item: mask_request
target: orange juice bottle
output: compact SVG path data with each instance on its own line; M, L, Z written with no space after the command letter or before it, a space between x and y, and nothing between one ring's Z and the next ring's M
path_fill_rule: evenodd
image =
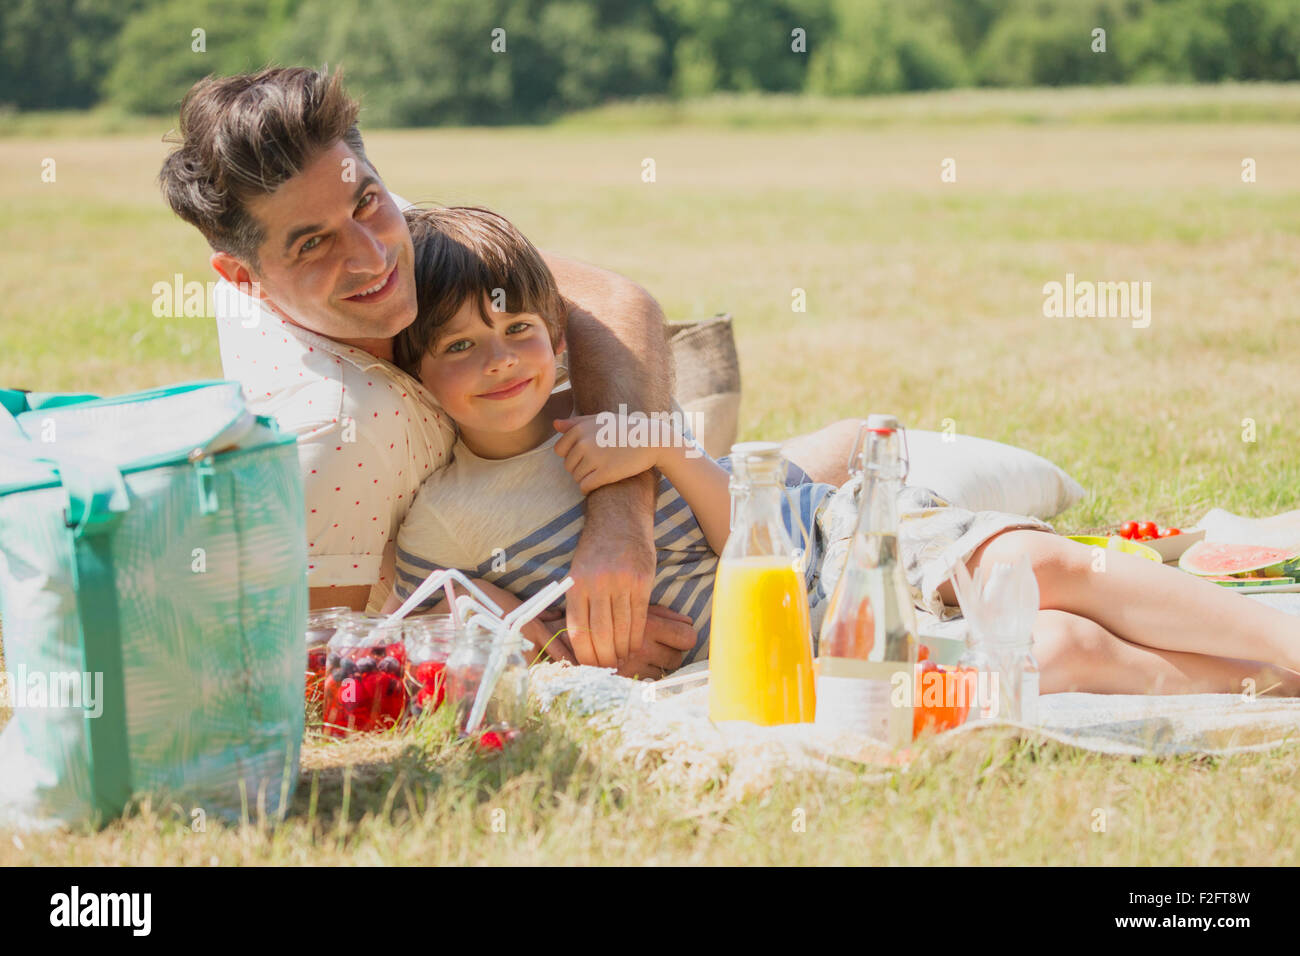
M766 725L813 721L815 712L809 607L801 561L782 519L781 501L784 493L784 462L775 443L751 442L732 447L732 530L717 567L712 606L710 648L710 718L715 721L740 720Z

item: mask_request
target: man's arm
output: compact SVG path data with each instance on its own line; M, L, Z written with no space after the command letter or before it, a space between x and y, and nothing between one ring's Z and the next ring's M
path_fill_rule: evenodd
M569 307L566 335L569 354L569 370L577 413L620 412L666 412L671 406L672 365L664 330L664 315L656 301L639 285L617 274L564 257L542 253ZM656 478L650 472L598 489L587 498L586 520L571 567L576 584L567 597L567 622L573 650L580 663L616 668L641 646L655 566L653 523Z
M666 339L662 309L643 287L620 275L570 258L542 253L569 307L567 334L570 354L570 371L578 414L618 410L619 403L627 406L627 411L666 412L672 406L673 368Z

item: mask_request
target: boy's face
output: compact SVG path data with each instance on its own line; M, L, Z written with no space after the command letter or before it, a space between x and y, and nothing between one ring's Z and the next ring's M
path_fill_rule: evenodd
M259 253L260 265L253 276L260 284L263 297L288 320L325 336L345 340L389 338L413 322L416 312L412 241L405 219L375 172L341 140L270 194L249 200L248 209L266 231ZM377 286L379 291L361 295Z
M439 334L422 360L419 378L462 430L496 433L512 432L530 425L547 402L556 382L556 357L546 325L539 316L529 313L493 312L485 296L484 309L492 325L485 324L474 301L466 298L453 318L439 329Z

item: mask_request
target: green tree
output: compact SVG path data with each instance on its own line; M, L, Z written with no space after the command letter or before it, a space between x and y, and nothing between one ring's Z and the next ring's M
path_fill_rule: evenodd
M491 124L544 119L561 111L593 105L608 97L663 91L667 82L666 51L651 2L623 4L572 0L558 3L529 0L356 0L305 0L277 49L286 62L317 64L323 61L344 66L350 89L362 97L365 121L371 125Z
M998 20L988 34L977 56L975 67L977 78L983 84L998 86L1057 85L1122 82L1126 77L1130 62L1120 51L1142 5L1115 0L1021 0L1012 11ZM1093 51L1093 31L1098 28L1105 29L1106 52Z
M832 10L836 23L832 39L818 50L810 66L808 90L831 95L853 95L951 87L969 81L964 59L946 18L936 11L910 10L887 0L835 0Z
M256 0L170 0L142 11L126 22L115 44L117 58L104 86L110 100L130 111L142 113L174 113L186 91L198 80L210 74L228 74L259 69L266 64L276 31L281 29L292 8L289 3L278 3L268 6Z
M100 99L102 81L114 59L116 38L125 20L157 0L6 0L0 7L0 101L22 109L84 108L92 105Z
M1236 69L1232 38L1206 0L1175 0L1155 3L1134 27L1128 42L1119 53L1127 60L1131 77L1137 80L1160 82L1213 82L1230 78Z
M673 90L680 95L689 96L718 91L798 91L804 87L811 56L834 36L833 21L827 0L660 0L660 9L676 26L673 53ZM792 32L803 29L807 52L794 52Z

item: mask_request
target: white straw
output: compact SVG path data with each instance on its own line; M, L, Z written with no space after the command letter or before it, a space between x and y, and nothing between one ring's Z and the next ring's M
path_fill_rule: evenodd
M503 610L470 579L457 569L446 569L433 572L423 581L403 604L385 620L385 623L396 623L416 608L435 591L446 583L454 581L477 598L485 607L491 609L492 613L499 616L503 614ZM454 616L456 612L454 605L451 610Z
M488 618L480 623L478 619L481 615L476 615L475 622L494 634L492 653L481 680L465 726L465 734L471 734L476 731L485 714L487 705L504 669L505 657L517 643L524 643L520 632L524 626L538 615L558 597L569 590L575 583L570 576L559 582L552 582L505 617L496 619Z

